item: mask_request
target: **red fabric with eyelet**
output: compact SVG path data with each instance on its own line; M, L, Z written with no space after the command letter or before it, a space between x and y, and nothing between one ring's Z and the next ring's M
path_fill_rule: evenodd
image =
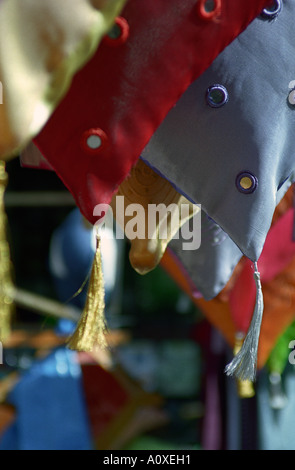
M85 153L89 153L97 154L97 153L102 151L107 146L108 140L107 136L103 130L99 128L93 128L86 131L82 134L80 144L81 144L81 148ZM88 139L94 136L95 136L99 138L100 139L100 143L99 147L95 148L90 147L88 143Z
M67 94L34 142L73 195L80 210L91 223L95 223L94 206L100 203L109 203L121 182L125 179L152 135L170 110L188 87L212 62L221 51L271 2L266 0L223 0L214 4L219 8L217 19L214 14L211 21L205 20L198 13L199 4L194 0L160 0L154 1L129 0L122 13L123 23L128 25L127 39L115 47L110 47L108 40L102 42L95 55L82 70L77 73ZM80 145L83 134L91 128L99 128L107 135L107 142L97 154Z
M210 20L215 19L213 18L218 18L221 12L222 0L213 0L214 4L212 10L207 10L206 6L208 2L208 0L199 0L199 1L196 6L197 10L198 13L201 19Z
M121 34L117 37L113 37L109 35L106 35L103 40L103 44L116 47L126 42L129 36L129 25L125 18L121 17L117 17L115 20L115 26L117 26Z

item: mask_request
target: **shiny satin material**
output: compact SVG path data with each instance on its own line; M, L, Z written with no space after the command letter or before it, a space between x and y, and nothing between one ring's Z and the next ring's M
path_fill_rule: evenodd
M0 154L2 158L8 159L14 156L39 132L69 88L74 75L93 55L102 38L110 28L114 19L120 12L126 0L41 0L1 0L0 5L0 78L2 89L0 103Z
M94 207L101 203L109 204L118 187L127 176L154 132L185 90L212 62L217 56L261 11L264 6L270 2L266 0L222 0L220 15L208 18L200 13L200 3L195 0L158 0L154 2L145 2L141 0L129 0L119 16L129 25L128 34L124 40L111 45L109 41L102 41L95 55L76 76L68 93L34 141L44 156L73 195L83 215L92 223L96 222L93 212ZM91 131L105 133L105 145L96 152L91 151L85 146L84 135ZM190 167L184 170L184 178L190 177ZM215 189L212 185L209 189L214 193ZM179 132L176 127L173 132Z
M170 180L179 190L196 203L201 204L203 209L232 239L245 255L253 261L258 260L269 229L276 206L294 179L295 172L294 155L294 140L295 110L288 105L289 83L294 77L294 1L285 0L281 12L272 23L257 17L244 32L221 53L206 72L193 83L166 117L143 151L142 157ZM228 91L228 102L216 110L207 104L205 97L208 86L219 83ZM242 172L253 175L258 181L252 193L241 193L236 186L236 178Z

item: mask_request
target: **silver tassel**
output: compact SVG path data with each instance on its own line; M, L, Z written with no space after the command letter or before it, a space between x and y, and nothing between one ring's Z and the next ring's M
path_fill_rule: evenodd
M228 376L233 376L241 380L249 380L254 383L256 377L257 357L258 345L264 306L263 303L263 297L260 279L260 274L258 270L257 263L254 263L254 277L256 285L256 302L250 326L242 346L240 350L230 363L226 366L225 371Z

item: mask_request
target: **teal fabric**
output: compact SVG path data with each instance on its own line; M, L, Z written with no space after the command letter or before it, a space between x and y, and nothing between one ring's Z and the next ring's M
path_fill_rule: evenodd
M276 206L294 180L295 168L294 145L295 109L288 102L290 80L295 80L295 54L294 27L295 5L292 0L285 0L281 11L274 21L266 21L258 17L221 53L206 72L190 86L164 120L142 153L142 157L168 179L183 193L196 203L217 223L247 257L254 261L259 259L272 219ZM228 90L228 102L219 108L210 108L205 98L207 88L215 84L220 84ZM249 194L240 192L235 184L238 173L247 171L253 174L258 182L256 190Z

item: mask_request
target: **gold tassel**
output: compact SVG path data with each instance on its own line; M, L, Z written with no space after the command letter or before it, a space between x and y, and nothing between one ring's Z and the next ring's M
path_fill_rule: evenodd
M0 161L0 340L3 341L10 335L11 319L14 306L13 297L13 284L11 274L11 267L10 250L6 235L6 230L7 220L4 205L4 195L8 180L8 176L6 170L6 165L4 161Z
M238 396L242 399L249 398L251 398L255 396L255 392L253 384L253 382L249 380L243 380L236 378ZM244 337L243 335L238 335L237 333L235 340L234 351L233 351L235 356L237 355L241 348L243 343Z
M106 327L104 314L105 304L104 282L102 269L100 243L100 239L97 234L97 244L96 251L91 273L87 295L86 303L76 329L68 343L68 347L73 350L79 351L90 352L94 350L95 346L106 348Z

